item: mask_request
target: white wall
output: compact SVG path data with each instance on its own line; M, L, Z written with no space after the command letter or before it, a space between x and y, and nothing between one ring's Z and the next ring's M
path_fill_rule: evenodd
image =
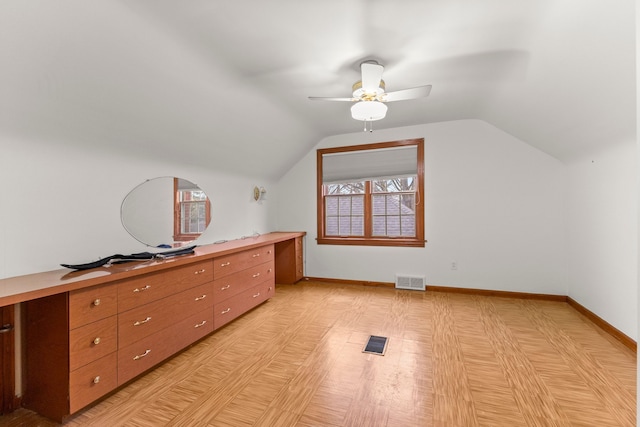
M83 148L58 142L28 140L20 137L0 134L0 182L4 183L0 202L0 278L15 276L61 268L60 263L74 264L88 262L117 253L128 253L153 250L139 243L124 230L120 218L120 209L123 198L135 187L146 180L160 176L179 176L198 184L212 200L212 226L196 243L204 244L223 239L231 240L254 232L265 233L274 229L275 219L268 199L257 204L252 198L254 185L266 186L270 196L275 197L276 190L271 182L255 177L238 176L198 167L151 160L153 153L149 153L149 158L131 157L126 150L105 147L101 150Z
M568 177L568 211L569 296L633 339L637 339L638 235L638 217L636 144L633 139L612 145L584 154L567 163Z
M564 204L565 192L565 168L560 162L483 121L465 120L334 136L322 140L316 148L367 143L419 137L425 137L425 236L428 241L425 248L373 247L316 245L316 151L312 150L282 178L278 185L278 229L307 230L305 275L314 277L393 282L396 273L426 276L428 284L433 285L567 295L567 282ZM453 261L457 262L457 270L450 269Z

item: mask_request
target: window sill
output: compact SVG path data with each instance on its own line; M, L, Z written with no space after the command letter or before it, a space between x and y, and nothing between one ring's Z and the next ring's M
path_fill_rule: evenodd
M346 245L369 246L387 246L410 247L424 247L427 241L423 240L400 238L386 238L382 239L370 238L365 239L349 237L344 237L326 238L316 238L318 244L335 245Z

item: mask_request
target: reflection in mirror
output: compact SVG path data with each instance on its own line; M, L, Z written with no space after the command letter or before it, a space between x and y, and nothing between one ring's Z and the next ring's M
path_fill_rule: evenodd
M164 248L183 246L197 239L206 229L210 222L210 202L205 192L196 185L185 179L170 177L161 177L146 181L133 189L124 199L121 208L121 218L124 228L137 240L149 246Z

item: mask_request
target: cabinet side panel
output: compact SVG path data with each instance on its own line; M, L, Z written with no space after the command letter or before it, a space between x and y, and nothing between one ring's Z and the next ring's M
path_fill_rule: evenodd
M285 284L292 284L296 282L296 277L295 264L296 248L294 239L291 239L275 244L275 279L276 283Z
M25 302L25 390L23 400L24 406L56 421L60 421L69 414L68 387L69 382L68 301L68 293L64 293Z

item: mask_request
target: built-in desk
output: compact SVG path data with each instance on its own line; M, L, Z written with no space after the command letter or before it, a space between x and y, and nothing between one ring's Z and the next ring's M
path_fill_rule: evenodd
M260 236L196 247L195 254L162 260L140 261L82 271L59 270L0 280L0 307L22 303L24 348L23 360L24 374L23 406L59 421L92 403L273 296L276 283L294 283L303 277L302 232L275 232Z

